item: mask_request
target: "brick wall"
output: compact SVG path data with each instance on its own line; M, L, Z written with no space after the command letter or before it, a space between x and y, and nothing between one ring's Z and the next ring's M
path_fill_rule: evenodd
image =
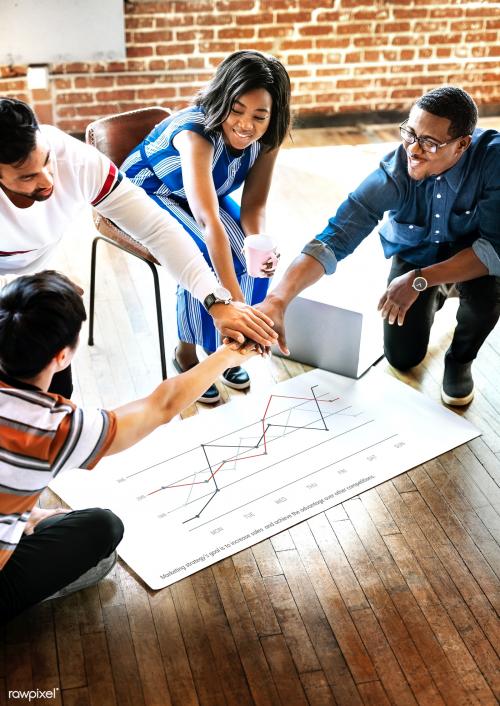
M34 104L41 118L71 132L82 132L88 122L102 115L158 103L175 109L185 106L197 88L206 82L222 58L236 49L253 48L276 55L286 64L292 80L294 114L304 123L334 121L339 115L406 110L423 91L444 83L458 84L470 92L485 112L500 111L500 2L457 0L233 0L166 0L162 1L136 0L125 5L127 57L125 61L52 65L49 91L28 91L25 79L26 66L0 67L0 94L15 95Z

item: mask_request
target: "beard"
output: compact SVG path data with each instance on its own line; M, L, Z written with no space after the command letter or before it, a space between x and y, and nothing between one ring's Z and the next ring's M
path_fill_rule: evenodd
M52 196L54 187L52 187L49 193L42 193L48 191L45 189L36 189L33 191L28 193L26 192L21 192L14 190L10 189L4 185L0 181L0 185L7 194L7 195L11 194L17 196L28 199L29 200L41 202L46 200Z

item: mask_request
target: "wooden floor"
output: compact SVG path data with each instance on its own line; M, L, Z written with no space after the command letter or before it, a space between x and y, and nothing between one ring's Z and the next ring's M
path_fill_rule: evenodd
M32 699L31 703L77 706L240 706L415 705L497 704L500 697L499 647L500 567L500 332L498 327L486 342L474 367L477 395L463 415L483 430L481 437L163 590L153 593L122 562L101 584L74 595L37 606L5 628L0 645L0 704L29 703L7 691L56 689L55 698ZM100 253L96 345L89 349L84 336L76 362L75 401L109 408L148 392L160 379L149 272L139 262L103 247ZM298 203L296 184L286 183L286 173L278 171L273 193L273 228L304 228L304 242L315 234L312 220L326 221L341 196L331 191L327 208L321 188L307 180L307 202ZM449 301L437 317L427 358L410 374L399 378L438 401L443 362L454 320L454 301ZM395 127L357 126L352 128L302 131L295 135L294 148L371 143L398 139ZM87 214L62 254L61 267L88 287L89 240ZM248 405L257 392L306 369L297 363L276 358L268 365L253 365ZM174 344L173 282L162 276L169 351ZM184 415L212 413L193 405ZM46 491L42 504L51 505L58 501ZM230 403L229 391L220 385L224 403ZM500 119L483 121L498 128ZM394 374L383 360L379 366Z

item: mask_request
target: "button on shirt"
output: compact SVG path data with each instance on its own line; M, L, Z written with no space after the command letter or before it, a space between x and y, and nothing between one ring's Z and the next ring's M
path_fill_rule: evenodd
M454 166L442 174L417 181L408 176L406 153L402 145L382 159L380 166L361 183L340 206L322 233L304 247L302 252L316 258L323 266L327 275L334 272L338 262L354 251L364 238L369 235L388 211L388 219L380 228L379 233L385 256L389 258L397 254L403 259L418 266L428 266L438 261L438 252L441 245L447 243L459 249L471 247L492 275L500 276L500 133L494 130L483 130L478 128L474 132L470 146Z

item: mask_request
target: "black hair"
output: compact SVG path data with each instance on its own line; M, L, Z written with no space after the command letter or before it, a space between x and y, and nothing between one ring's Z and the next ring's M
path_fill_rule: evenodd
M224 59L219 65L213 78L197 95L194 100L195 105L201 106L205 112L205 126L207 130L220 130L222 124L228 116L236 99L245 93L258 88L266 89L272 97L272 106L269 126L260 141L270 149L278 148L288 134L290 123L290 101L291 91L288 73L280 61L273 57L256 51L242 50L233 53Z
M58 272L47 270L36 274L19 277L0 289L0 367L7 375L20 379L30 379L39 374L62 349L68 346L74 348L77 344L82 323L86 318L83 301L74 284L66 277Z
M36 135L39 128L38 121L31 107L16 98L0 98L0 164L9 164L22 163L36 146Z
M449 119L451 123L449 130L450 137L456 138L467 135L471 135L476 127L478 116L477 106L471 96L466 92L458 87L450 86L443 86L430 91L417 100L415 105L423 110L437 116Z

